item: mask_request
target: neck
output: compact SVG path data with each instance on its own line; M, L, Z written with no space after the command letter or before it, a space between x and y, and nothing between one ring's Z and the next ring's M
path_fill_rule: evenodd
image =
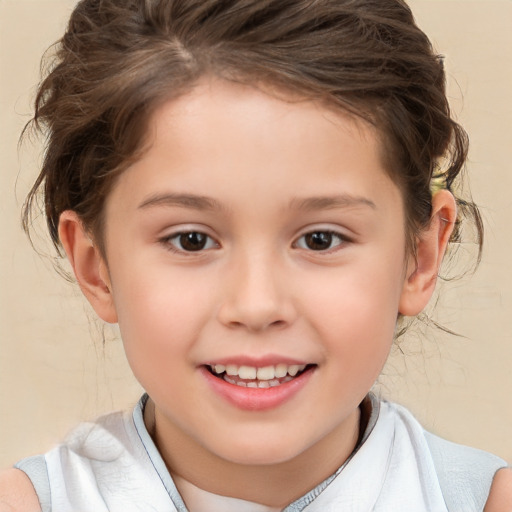
M178 490L180 479L184 479L199 488L214 494L246 500L272 507L283 507L299 498L315 487L336 471L350 456L357 444L360 434L360 410L356 409L342 425L315 444L291 460L271 465L250 465L234 463L217 456L198 444L175 425L167 421L155 412L153 401L149 400L145 412L145 423L171 474L176 477Z

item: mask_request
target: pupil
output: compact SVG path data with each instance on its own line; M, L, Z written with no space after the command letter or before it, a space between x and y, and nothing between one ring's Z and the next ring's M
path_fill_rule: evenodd
M317 232L311 233L306 235L306 243L308 247L313 250L326 250L331 246L332 242L332 234L327 232Z
M189 233L185 233L180 235L180 243L183 248L188 251L198 251L203 249L206 245L207 237L205 234L194 232Z

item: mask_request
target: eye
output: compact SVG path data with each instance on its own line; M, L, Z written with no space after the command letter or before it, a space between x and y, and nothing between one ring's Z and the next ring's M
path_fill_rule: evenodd
M218 247L218 243L214 241L211 237L201 232L192 231L188 232L182 232L165 238L163 242L171 246L172 250L180 252L196 252L213 248Z
M299 238L295 244L296 247L314 251L327 251L347 242L347 239L338 233L331 231L312 231L314 232L307 233Z

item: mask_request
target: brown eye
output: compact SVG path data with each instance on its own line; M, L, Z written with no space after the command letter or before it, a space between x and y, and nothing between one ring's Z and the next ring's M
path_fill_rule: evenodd
M180 244L183 249L187 251L197 251L205 248L208 237L202 233L193 232L181 234L179 238Z
M170 244L175 250L185 252L196 252L212 248L217 246L216 242L212 238L205 234L200 232L183 232L166 239L166 243Z
M326 251L342 244L346 240L340 235L330 231L314 231L316 232L311 232L304 235L297 241L296 246L300 248L315 251Z

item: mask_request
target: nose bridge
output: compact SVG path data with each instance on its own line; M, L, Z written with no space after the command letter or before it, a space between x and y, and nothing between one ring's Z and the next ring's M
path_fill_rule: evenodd
M291 298L286 290L283 266L275 253L267 248L261 248L257 251L243 250L233 258L225 279L224 299L220 311L220 319L225 325L244 327L252 331L259 331L271 326L282 326L291 322L293 316Z

